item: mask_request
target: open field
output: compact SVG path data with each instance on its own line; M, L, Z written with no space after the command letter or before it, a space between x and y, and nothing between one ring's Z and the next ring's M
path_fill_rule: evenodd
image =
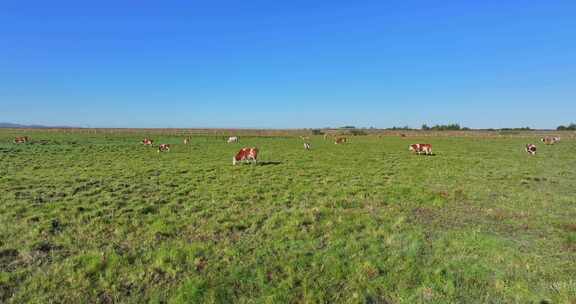
M335 145L319 136L312 137L312 151L304 151L301 140L287 132L284 136L240 136L240 144L226 144L221 136L196 134L188 147L182 144L183 137L168 131L100 131L0 130L0 302L13 303L467 303L576 303L576 144L573 133L560 133L564 140L555 146L544 146L533 132L499 137L468 133L411 134L407 137L391 136L352 136L349 144ZM261 165L231 166L232 155L242 146L258 146L261 151ZM172 143L172 152L160 154L138 143L148 134L158 143ZM408 143L433 143L435 156L418 156L408 153ZM530 157L522 150L525 143L537 143L538 155ZM15 135L31 135L32 143L18 145L11 143Z

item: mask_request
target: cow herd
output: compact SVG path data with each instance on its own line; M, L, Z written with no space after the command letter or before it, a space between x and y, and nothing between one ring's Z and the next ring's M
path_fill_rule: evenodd
M248 163L257 163L258 154L259 150L254 147L244 147L233 156L233 165L243 162ZM432 144L410 144L408 150L416 154L432 155ZM544 137L539 140L547 145L553 145L560 142L560 137ZM527 144L524 150L531 155L536 155L537 148L535 144ZM310 136L300 136L303 142L305 150L311 150ZM14 143L19 144L30 142L30 137L26 136L21 136L16 138L15 136ZM334 136L334 144L343 144L348 142L348 138L341 136ZM160 144L158 147L158 153L170 151L170 144ZM146 146L153 146L154 141L147 137L140 142ZM236 136L227 137L226 143L238 143L240 139ZM191 141L191 137L186 137L183 144L188 145ZM330 137L324 134L324 139L326 140Z
M254 147L243 147L233 158L233 166L240 162L257 163L258 149ZM424 154L425 155L433 155L432 150L432 144L421 143L419 144L410 144L408 150L418 155ZM539 140L547 145L552 145L560 142L560 137L544 137ZM524 150L531 155L536 155L537 148L535 144L527 144ZM300 136L303 142L304 148L306 150L311 150L310 137L306 136ZM348 142L347 137L338 136L334 138L334 144L343 144ZM227 143L238 143L240 139L236 136L228 137ZM159 146L159 152L165 152L169 151L170 146L168 145L164 144ZM146 145L152 145L152 140L146 138L142 141ZM185 145L190 142L190 137L187 137L184 141ZM325 140L329 139L328 135L324 135ZM400 137L406 137L403 133Z
M544 137L540 139L540 141L547 145L553 145L559 142L560 142L560 137ZM537 150L537 148L535 144L528 144L525 146L525 150L528 154L532 155L535 155Z

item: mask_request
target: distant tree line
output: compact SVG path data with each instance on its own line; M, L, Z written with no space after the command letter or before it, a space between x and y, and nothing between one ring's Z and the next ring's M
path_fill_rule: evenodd
M345 130L346 130L349 135L357 136L364 135L368 135L368 133L364 128L360 129L357 128L353 126L346 126L344 127L339 128ZM326 133L322 131L324 130L318 129L311 129L312 136L313 135L323 135Z
M341 127L341 129L345 129L349 132L347 133L354 136L368 135L368 134L365 130L365 128L357 128L356 126L348 125L346 126Z
M395 126L391 128L388 128L388 130L414 130L411 127L407 126L401 127L397 127Z
M467 127L463 127L457 123L452 123L450 124L438 124L431 126L423 124L420 129L427 131L466 131L471 129ZM367 128L358 128L354 126L349 125L338 128L346 131L351 135L368 135ZM482 129L488 131L529 131L533 130L531 127L527 126L526 127L510 128L494 128ZM572 123L568 125L561 125L557 127L557 131L562 131L566 130L571 131L576 131L576 123ZM407 125L405 126L394 126L385 130L393 130L398 131L407 130L417 130ZM321 135L325 134L324 130L320 129L311 129L312 135ZM369 130L375 130L375 127L370 127ZM331 129L327 127L326 129Z
M470 129L466 127L462 127L458 124L456 123L452 123L454 124L440 125L435 125L431 127L426 124L423 124L421 128L423 130L446 131L449 130L459 131L457 130L470 130Z
M529 127L522 127L518 128L502 128L498 130L505 131L526 131L533 130Z
M354 136L367 135L369 134L364 130L362 129L349 129L349 134Z
M576 123L572 123L567 126L561 125L557 127L557 130L560 131L564 131L568 130L572 131L576 131Z

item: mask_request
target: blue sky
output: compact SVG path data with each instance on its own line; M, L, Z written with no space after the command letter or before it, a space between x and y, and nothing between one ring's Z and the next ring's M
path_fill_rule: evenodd
M93 127L193 127L304 128L351 125L366 127L384 127L458 122L473 128L530 126L536 128L551 128L576 120L576 1L213 1L100 1L6 1L0 2L0 121Z

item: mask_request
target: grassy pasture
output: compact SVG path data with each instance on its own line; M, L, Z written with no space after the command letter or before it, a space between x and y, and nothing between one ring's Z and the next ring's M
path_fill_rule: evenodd
M221 136L194 135L189 146L181 144L184 137L165 132L151 134L156 143L172 143L172 152L160 154L138 143L150 133L134 130L128 132L0 130L0 303L414 303L576 303L576 141L568 139L555 146L543 146L531 132L507 137L467 136L367 136L352 137L349 144L339 145L312 136L312 151L304 151L301 140L295 136L242 136L239 144L226 144ZM261 165L231 166L232 156L242 146L258 146L261 151ZM408 153L408 143L432 142L436 156L418 156ZM15 135L31 135L33 143L16 145L11 142ZM538 144L538 155L530 157L522 149L529 142Z

